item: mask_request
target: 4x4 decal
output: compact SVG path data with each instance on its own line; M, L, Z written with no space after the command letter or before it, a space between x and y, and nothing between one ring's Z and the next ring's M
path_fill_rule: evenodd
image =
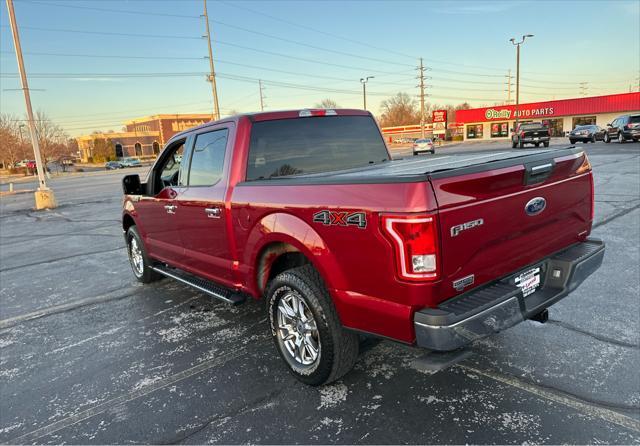
M326 226L334 225L337 226L356 226L361 229L365 229L367 225L366 216L365 212L357 212L353 213L324 210L313 214L313 222L322 224Z

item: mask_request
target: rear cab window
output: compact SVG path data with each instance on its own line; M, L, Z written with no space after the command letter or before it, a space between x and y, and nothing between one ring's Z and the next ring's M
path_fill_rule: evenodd
M640 123L640 115L634 115L629 117L629 121L627 121L631 124L635 124Z
M311 117L254 122L252 126L246 176L247 181L268 179L285 176L335 171L364 166L389 160L389 155L379 130L373 118L369 116L339 116Z

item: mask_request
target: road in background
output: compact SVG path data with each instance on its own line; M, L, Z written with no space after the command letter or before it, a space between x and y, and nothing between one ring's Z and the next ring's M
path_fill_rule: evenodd
M596 183L596 219L593 235L607 240L607 252L603 265L578 290L550 310L550 322L544 325L529 321L473 345L471 358L438 373L426 372L413 361L424 352L388 341L366 341L354 370L337 383L318 389L304 386L287 373L270 338L266 313L261 301L231 308L176 282L167 279L143 287L135 281L129 267L120 224L121 177L130 170L74 176L51 180L61 207L51 211L31 212L32 194L5 195L0 200L0 442L7 443L325 443L640 443L640 282L640 144L583 144L592 161ZM505 150L504 141L461 145L437 151L442 155L479 150ZM407 156L402 150L393 150L394 156Z

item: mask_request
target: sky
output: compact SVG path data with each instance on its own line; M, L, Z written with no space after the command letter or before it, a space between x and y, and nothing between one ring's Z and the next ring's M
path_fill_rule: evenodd
M640 79L640 0L616 1L413 1L207 1L221 114L260 110L258 78L263 81L265 110L312 107L327 97L342 107L362 108L362 77L372 76L367 85L367 108L378 115L381 101L401 91L418 98L417 68L421 56L427 69L427 103L456 104L466 101L476 107L506 102L508 69L515 76L516 50L508 39L532 33L521 48L521 103L545 100L638 91ZM34 109L41 110L74 136L98 130L120 130L124 121L142 116L164 113L211 113L212 105L211 85L206 80L208 65L202 0L14 0ZM0 112L24 116L25 105L19 82L6 5L0 6Z

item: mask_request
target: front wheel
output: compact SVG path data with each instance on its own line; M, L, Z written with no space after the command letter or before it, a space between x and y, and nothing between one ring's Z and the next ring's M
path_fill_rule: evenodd
M267 303L273 340L280 355L293 375L302 382L309 385L318 386L337 380L351 370L358 357L359 340L357 335L344 329L341 324L330 296L322 279L316 269L309 264L283 272L276 276L270 284L266 294Z
M621 131L620 133L619 131L618 136L618 143L622 144L625 143L625 139Z
M605 143L610 143L611 141L610 137L608 133L605 133L604 138L605 139L603 139Z
M596 135L594 135L596 134L592 135L591 140L592 143L596 143Z
M576 143L576 140L572 139L570 139L570 144L572 144L572 145Z
M547 148L548 148L550 143L548 142L550 141L547 141L543 142L544 147Z
M127 230L126 237L127 249L131 267L135 277L139 281L143 283L149 283L161 279L161 275L151 269L149 260L141 237L135 225L133 225Z

